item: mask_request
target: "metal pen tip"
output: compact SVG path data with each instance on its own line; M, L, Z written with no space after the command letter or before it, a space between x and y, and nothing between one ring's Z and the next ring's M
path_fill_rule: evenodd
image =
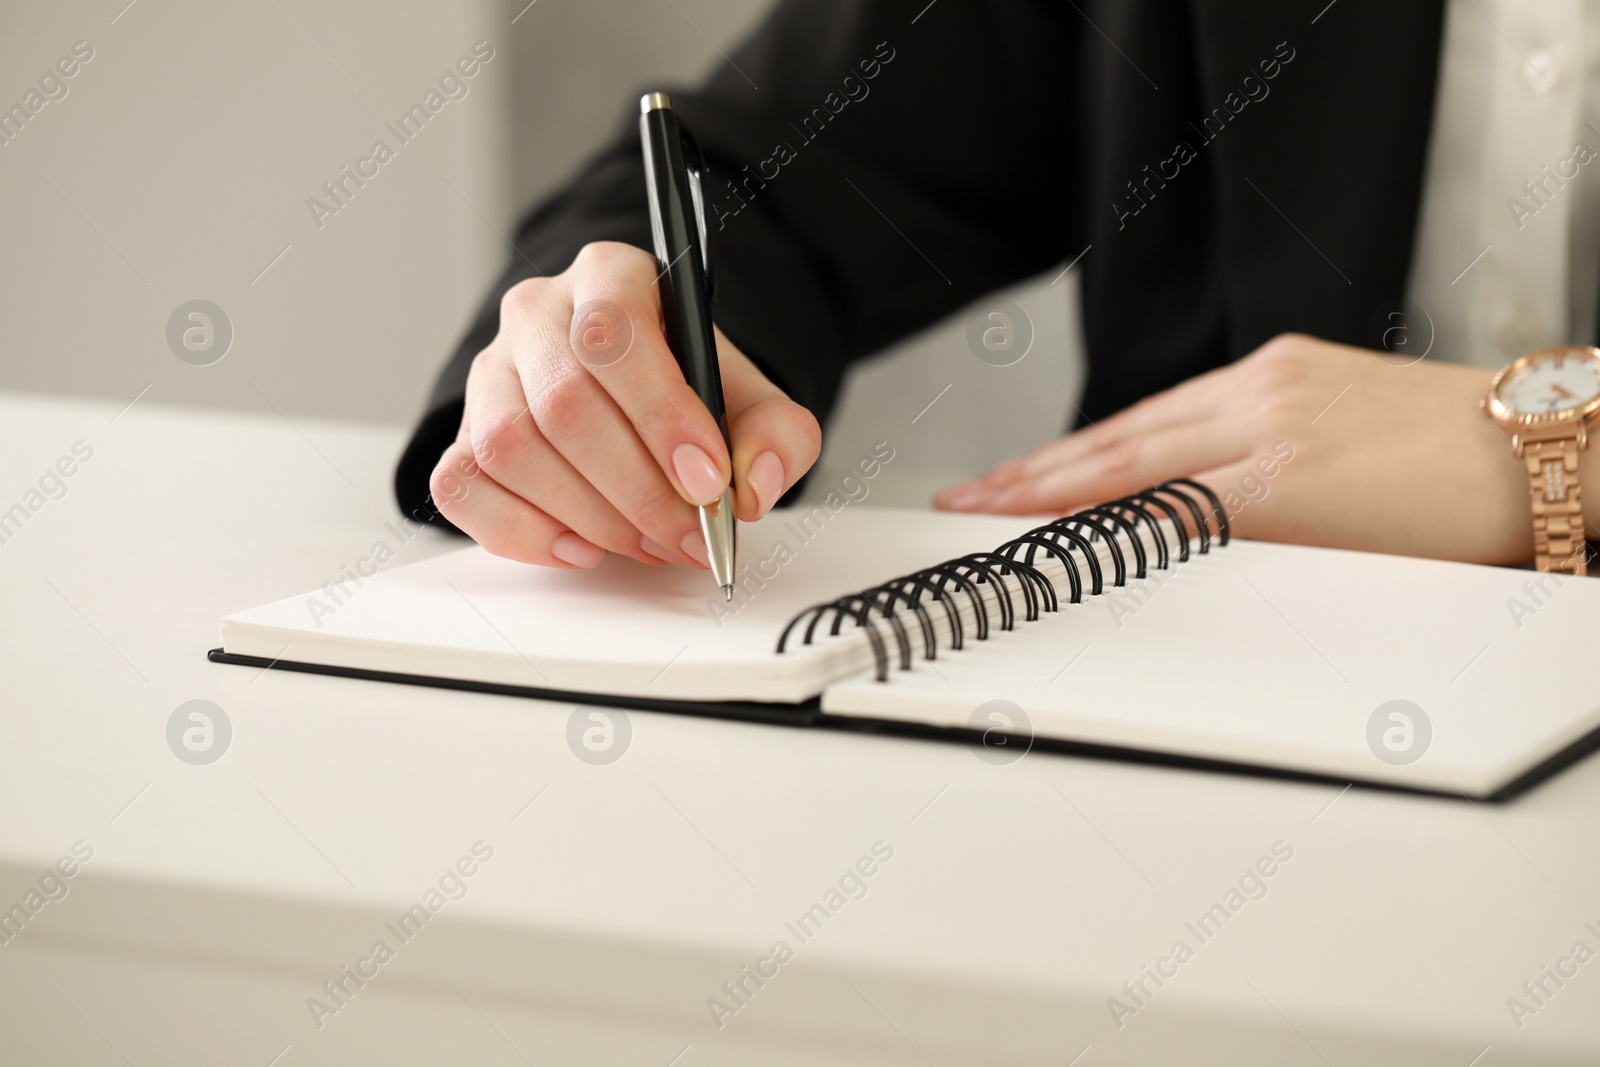
M714 579L728 601L732 600L733 589L736 583L736 524L733 514L732 488L725 490L717 503L699 509L701 530L706 542L709 568Z

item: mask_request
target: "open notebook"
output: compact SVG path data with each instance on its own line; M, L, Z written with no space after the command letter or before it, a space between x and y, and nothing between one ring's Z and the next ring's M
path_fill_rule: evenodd
M1503 799L1600 744L1600 582L1505 569L1222 538L1208 503L1193 489L1167 488L1043 527L1035 520L849 506L776 512L740 529L740 588L728 605L703 571L609 558L593 572L554 571L508 562L473 547L377 573L336 593L313 591L223 618L217 661L672 711L949 736L971 741L998 727L1015 744Z

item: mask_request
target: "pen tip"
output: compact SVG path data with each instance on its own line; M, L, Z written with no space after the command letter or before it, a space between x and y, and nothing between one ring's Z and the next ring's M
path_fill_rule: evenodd
M723 585L721 588L726 601L732 601L733 588L731 585Z

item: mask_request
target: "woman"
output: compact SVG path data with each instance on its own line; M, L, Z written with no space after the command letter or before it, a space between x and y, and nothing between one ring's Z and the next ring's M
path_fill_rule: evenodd
M648 562L706 564L693 506L734 485L737 517L752 521L780 500L810 469L846 365L1000 287L1079 256L1089 369L1080 429L939 496L943 508L1055 515L1173 477L1198 477L1226 496L1241 536L1468 560L1580 571L1586 558L1581 483L1593 463L1585 433L1600 398L1600 354L1577 349L1521 365L1487 411L1494 370L1533 350L1593 338L1600 279L1600 191L1585 166L1600 144L1584 110L1594 72L1576 46L1596 15L1485 0L1424 3L1122 0L1118 3L790 0L696 92L672 95L717 175L706 206L720 264L716 316L733 451L684 382L662 340L639 144L633 127L518 230L514 261L443 375L396 476L404 511L442 517L500 555L551 567L592 568L610 551Z

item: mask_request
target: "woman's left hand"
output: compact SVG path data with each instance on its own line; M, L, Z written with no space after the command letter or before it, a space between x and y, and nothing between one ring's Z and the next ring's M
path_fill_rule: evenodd
M1428 361L1396 366L1372 351L1284 334L1232 365L1209 372L998 466L980 479L946 489L936 505L951 510L1058 516L1180 476L1203 481L1221 496L1237 532L1242 537L1491 563L1526 561L1533 553L1526 474L1506 435L1478 409L1493 371Z

